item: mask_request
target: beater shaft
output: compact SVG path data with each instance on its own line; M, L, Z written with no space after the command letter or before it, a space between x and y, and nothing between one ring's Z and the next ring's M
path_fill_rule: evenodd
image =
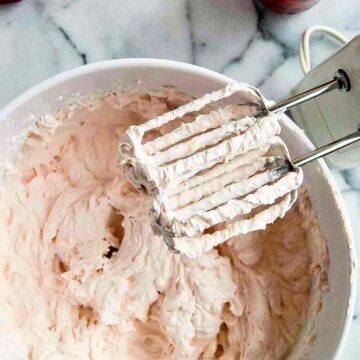
M302 166L312 161L325 156L342 148L352 144L360 140L360 124L357 131L344 137L330 143L319 148L308 154L298 158L292 162L294 166Z
M335 89L342 91L349 91L351 87L349 78L344 70L339 69L335 74L333 79L327 81L292 97L285 99L274 105L269 107L266 111L274 113L285 111L295 106L315 98L319 96L329 92ZM263 112L255 115L256 117L260 116L264 116Z
M334 152L352 144L360 140L360 123L358 126L358 130L350 134L323 146L318 148L313 151L298 158L291 162L288 162L274 169L274 172L281 174L285 173L291 170L295 167L300 167Z

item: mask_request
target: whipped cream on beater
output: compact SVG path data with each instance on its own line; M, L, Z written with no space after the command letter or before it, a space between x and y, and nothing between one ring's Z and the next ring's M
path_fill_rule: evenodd
M302 182L302 172L299 168L285 175L272 169L289 158L287 147L279 137L281 115L271 114L258 118L253 114L271 104L263 98L257 90L243 83L230 83L225 88L203 96L189 103L137 126L131 126L126 132L123 143L119 146L120 162L126 166L128 179L136 186L144 189L153 194L152 213L154 217L154 229L162 234L170 248L192 257L198 256L234 236L256 230L263 229L278 218L283 216L296 200L296 191ZM229 105L192 118L190 114L231 95L239 91L246 102L240 105ZM146 132L160 129L166 124L174 128L150 141L144 139ZM204 231L224 223L223 228L204 234ZM184 121L185 114L190 117ZM263 209L259 214L258 208Z

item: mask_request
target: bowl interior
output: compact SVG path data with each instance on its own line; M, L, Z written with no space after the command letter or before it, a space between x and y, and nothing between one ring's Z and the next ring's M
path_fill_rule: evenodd
M132 59L103 62L76 69L56 76L33 88L12 102L0 112L0 150L4 158L11 162L21 145L20 133L25 134L25 130L32 125L38 116L54 111L74 96L86 96L117 87L137 89L155 89L165 85L175 86L181 90L196 96L220 88L228 83L231 79L211 71L194 66L170 61ZM335 184L324 162L320 161L306 166L305 171L305 184L309 192L314 210L320 222L322 231L328 242L330 261L329 279L330 291L325 295L322 311L316 318L308 320L307 329L314 326L317 336L316 344L309 349L309 359L334 359L339 353L351 319L354 294L354 264L351 238L348 222L343 205ZM312 149L312 144L299 128L294 125L289 118L284 117L282 135L290 150L291 156L299 156ZM307 333L303 330L303 337L293 349L289 359L298 359L303 353L305 346ZM0 172L6 164L2 163L0 167Z

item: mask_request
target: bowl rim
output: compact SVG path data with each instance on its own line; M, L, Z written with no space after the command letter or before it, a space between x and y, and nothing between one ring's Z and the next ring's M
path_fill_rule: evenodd
M68 80L76 77L105 70L118 69L129 67L136 68L159 68L180 71L205 77L225 84L236 81L229 77L212 70L195 65L178 61L164 59L148 58L124 58L120 59L106 60L79 66L53 76L28 89L16 97L0 110L0 119L4 119L14 110L40 94L50 88ZM340 358L342 352L349 334L352 318L354 312L356 291L356 282L357 264L352 230L350 222L343 199L333 176L330 170L324 160L321 159L317 161L320 168L333 190L332 194L341 216L345 239L347 241L350 266L349 283L350 288L349 292L348 309L346 316L344 320L343 329L336 351L334 354L334 359ZM300 128L290 120L286 119L286 125L292 130L298 133L305 145L309 148L315 148L310 140Z

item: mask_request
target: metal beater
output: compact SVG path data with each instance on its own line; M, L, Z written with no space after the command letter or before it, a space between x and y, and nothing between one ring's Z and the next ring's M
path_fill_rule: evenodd
M243 89L245 85L240 83L233 83L221 90L213 92L138 126L130 126L119 149L119 162L124 166L127 177L137 188L153 196L152 214L154 218L153 229L162 236L169 249L177 253L181 252L193 257L198 256L231 237L250 231L256 230L282 216L296 200L296 190L303 179L298 167L360 140L360 128L355 132L320 148L293 161L289 159L286 147L277 135L276 124L273 129L269 124L274 121L270 115L285 111L291 108L335 89L346 92L351 90L350 79L344 70L338 69L333 78L299 94L268 107L256 89L251 88L252 95L259 99L257 111L249 116L237 117L236 108L220 108L207 114L198 115L192 123L183 123L173 131L143 144L143 136L149 131L194 112L213 102L226 98ZM270 199L262 202L261 197L263 187L271 194ZM265 140L260 138L260 133L267 133ZM248 148L243 148L242 143L250 144Z

